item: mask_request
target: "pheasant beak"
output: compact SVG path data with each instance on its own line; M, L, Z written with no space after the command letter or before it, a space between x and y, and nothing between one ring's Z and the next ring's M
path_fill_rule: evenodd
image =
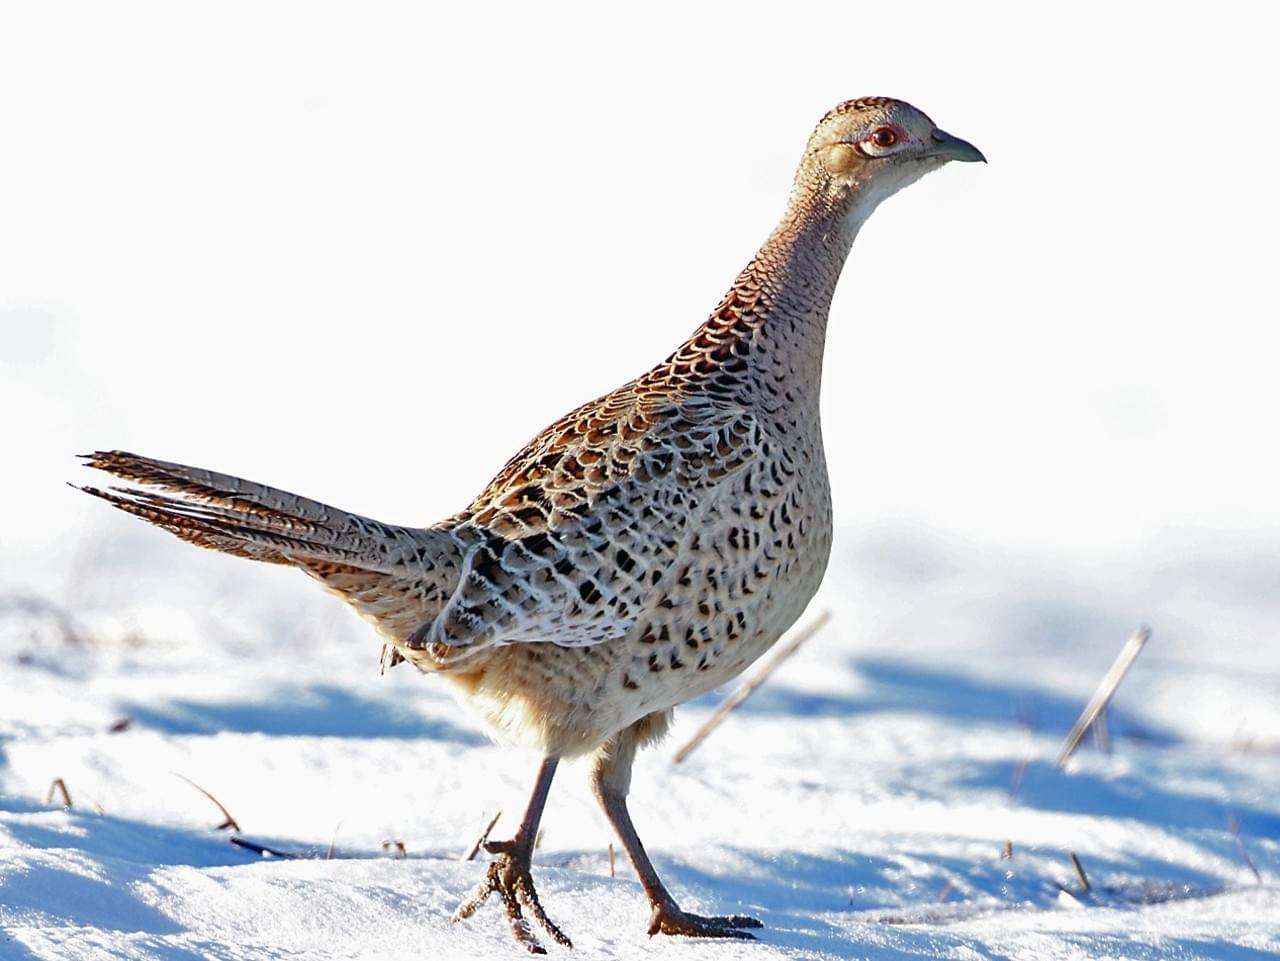
M940 157L947 161L974 162L987 162L982 152L970 143L936 128L931 135L932 146L924 152L924 156Z

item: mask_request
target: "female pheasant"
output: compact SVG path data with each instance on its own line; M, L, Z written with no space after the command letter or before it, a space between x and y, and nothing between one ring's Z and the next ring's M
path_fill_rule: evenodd
M822 118L805 149L783 219L703 325L666 360L622 387L573 411L536 436L465 510L424 529L388 525L236 477L116 451L88 455L87 464L142 486L83 489L198 546L301 569L352 605L384 638L384 666L406 661L447 681L498 733L539 750L544 758L527 812L512 840L487 844L496 860L454 919L469 917L490 894L499 895L516 938L532 952L543 952L525 912L557 942L571 944L540 906L530 871L534 838L558 760L590 754L592 788L633 862L652 907L650 933L741 938L760 923L748 917L701 917L682 911L657 876L631 822L626 802L634 753L668 729L673 707L728 681L765 652L800 615L824 577L832 538L831 502L819 418L822 358L829 305L847 254L862 223L882 200L949 161L983 161L977 148L938 129L926 115L901 100L865 98L841 103Z

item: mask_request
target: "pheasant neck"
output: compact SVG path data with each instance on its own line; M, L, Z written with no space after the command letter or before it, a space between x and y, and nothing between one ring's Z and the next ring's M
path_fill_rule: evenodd
M790 205L786 215L741 274L720 305L670 361L678 366L684 364L707 392L741 404L776 412L785 408L810 408L816 416L820 390L827 318L835 288L861 220L799 198Z

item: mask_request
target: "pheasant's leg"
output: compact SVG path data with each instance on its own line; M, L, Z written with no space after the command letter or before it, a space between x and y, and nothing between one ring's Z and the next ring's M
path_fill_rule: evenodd
M740 929L762 927L761 922L751 917L738 915L705 917L683 911L662 883L635 830L626 803L632 764L638 745L661 735L669 722L669 714L649 716L612 738L595 756L591 776L592 789L632 861L652 908L649 934L675 934L688 936L753 939L753 935Z
M511 840L485 842L484 849L496 857L489 867L485 878L456 910L452 920L456 922L470 917L490 895L496 893L502 901L514 936L532 954L546 954L535 936L525 911L556 941L566 947L572 947L571 941L547 916L541 905L531 877L531 860L539 823L558 762L556 756L543 759L529 804L519 827Z

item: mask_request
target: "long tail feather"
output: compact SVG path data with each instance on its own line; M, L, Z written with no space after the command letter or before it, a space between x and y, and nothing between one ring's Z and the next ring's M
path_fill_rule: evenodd
M148 458L117 450L83 455L87 466L108 472L120 478L178 496L173 497L127 488L112 488L109 494L91 487L84 490L108 500L117 507L167 529L176 524L207 532L210 527L282 547L336 548L338 554L347 555L353 550L377 554L406 530L336 509L305 497L221 473Z
M117 487L105 489L81 485L80 490L102 499L123 511L162 528L191 543L239 556L271 563L291 564L306 558L352 561L360 558L361 553L287 534L287 521L276 526L275 519L258 514L246 514L254 523L239 523L234 512L212 510L174 498L149 492Z
M301 496L225 474L114 450L84 455L85 464L141 486L137 487L78 488L196 545L255 560L298 567L341 596L393 640L401 638L441 607L453 590L461 565L460 549L444 529L397 527L352 514Z

